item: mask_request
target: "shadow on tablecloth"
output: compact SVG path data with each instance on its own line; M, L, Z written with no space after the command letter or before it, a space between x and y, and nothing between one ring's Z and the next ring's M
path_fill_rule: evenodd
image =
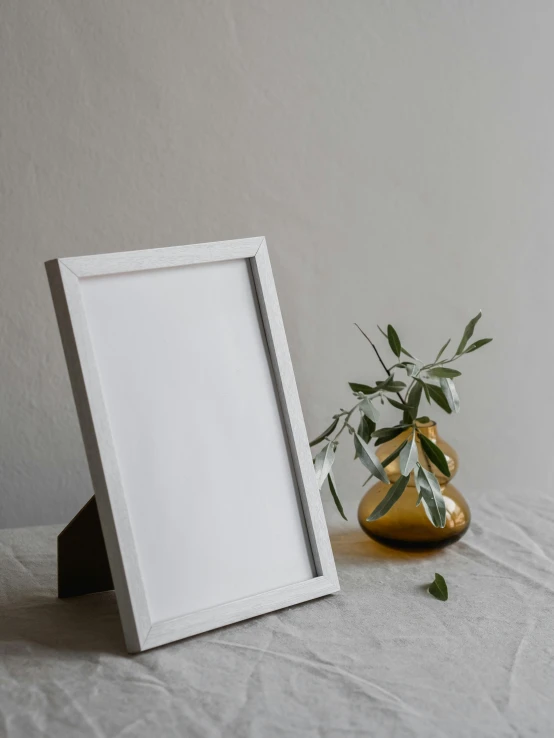
M54 593L50 595L41 593L34 595L22 592L20 598L11 601L9 608L5 609L0 622L0 653L10 643L9 652L13 656L19 642L23 654L35 645L39 645L53 649L53 658L60 658L55 654L61 650L79 653L92 652L118 654L126 654L122 630L114 591L64 600L59 600Z
M330 530L330 537L333 551L337 565L358 560L364 560L368 562L395 562L400 565L411 563L418 559L431 559L439 553L441 549L435 549L424 551L402 551L391 548L372 540L360 530L352 529L344 530Z

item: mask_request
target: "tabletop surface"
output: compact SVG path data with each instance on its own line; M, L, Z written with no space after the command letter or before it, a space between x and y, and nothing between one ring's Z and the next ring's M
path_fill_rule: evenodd
M340 593L133 656L126 655L114 592L61 601L56 598L56 536L62 526L0 531L0 734L10 738L32 738L39 736L81 738L263 736L344 737L357 736L490 737L554 735L554 504L548 492L526 492L524 506L496 491L472 496L473 526L463 540L437 553L397 553L369 540L357 526L354 501L347 501L348 524L327 504L326 509L342 589ZM437 570L449 583L450 601L436 601L425 590Z

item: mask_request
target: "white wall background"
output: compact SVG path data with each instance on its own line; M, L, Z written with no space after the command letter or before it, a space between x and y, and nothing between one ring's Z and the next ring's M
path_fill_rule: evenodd
M48 258L257 235L267 236L309 432L315 434L339 405L350 401L347 380L376 379L379 369L371 351L351 325L355 319L377 336L374 324L392 322L415 352L428 357L454 331L456 339L470 316L483 307L482 335L494 335L495 343L466 359L467 374L459 383L462 414L441 421L442 431L461 453L459 485L470 499L500 485L513 499L533 505L533 489L552 484L552 297L554 154L554 2L537 0L433 0L191 0L171 1L0 0L0 525L5 527L68 521L92 492L43 266ZM352 464L350 449L340 460L336 474L354 509L364 470Z

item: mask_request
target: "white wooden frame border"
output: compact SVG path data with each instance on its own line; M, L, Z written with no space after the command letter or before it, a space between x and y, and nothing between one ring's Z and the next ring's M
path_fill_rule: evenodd
M94 489L127 646L129 652L137 652L338 591L339 584L320 496L316 481L304 422L267 249L265 237L52 260L46 265ZM312 579L160 622L151 622L124 495L118 463L87 325L79 284L81 278L226 260L247 258L251 268L295 472L297 484L317 575Z

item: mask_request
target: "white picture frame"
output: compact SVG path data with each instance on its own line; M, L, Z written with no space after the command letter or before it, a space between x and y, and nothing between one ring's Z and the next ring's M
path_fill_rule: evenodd
M138 652L325 595L340 590L326 523L313 465L265 239L261 237L173 247L57 259L46 264L53 299L80 423L128 652ZM155 332L147 335L148 317L159 308L170 324L174 317L163 301L171 299L184 316L191 345L199 340L195 322L208 321L209 309L197 311L181 305L196 291L201 304L207 287L195 286L197 280L218 287L208 289L214 301L223 300L213 320L224 314L244 315L244 345L252 358L232 369L233 360L241 355L224 334L230 358L225 355L238 388L225 396L236 400L248 379L250 388L259 386L249 377L241 379L252 367L265 376L259 345L263 344L281 430L278 429L265 383L260 413L267 404L268 426L276 439L279 431L284 444L275 443L268 448L281 447L272 463L278 473L267 470L271 514L251 517L249 528L240 528L249 515L250 504L227 514L242 531L241 542L265 528L272 531L272 518L282 527L279 534L286 544L281 553L276 544L254 536L250 561L261 561L259 573L244 565L248 552L236 541L236 560L244 562L238 572L232 569L238 596L234 599L231 591L216 592L219 586L214 567L233 561L233 539L226 539L225 559L216 558L202 570L207 551L197 542L199 569L182 574L176 562L185 558L178 546L196 539L197 534L182 500L200 499L207 509L196 517L205 523L214 499L225 501L216 484L208 485L204 503L200 488L183 494L174 492L175 471L166 486L155 487L156 507L143 480L151 471L142 467L152 455L127 451L125 438L158 428L164 438L165 428L159 418L154 422L150 410L159 406L155 389L166 392L166 369L175 351L186 389L187 366L202 369L202 355L183 359L180 331L162 345L160 361L147 369L152 382L143 380L144 398L126 399L127 386L121 385L118 362L131 361L135 351L141 359L131 366L142 368L151 353L149 345L141 345L165 327L165 318L154 322ZM255 447L251 448L248 461L240 455L236 466L250 481L240 481L240 475L234 474L234 488L256 504L266 486L258 484L262 472ZM159 554L149 517L174 504L185 513L171 518L187 535L178 535L168 529L156 531L169 553ZM244 418L244 434L267 453L266 431L253 433L250 416ZM213 472L200 453L188 460L196 479ZM134 304L141 323L128 329L133 319L127 315L125 324L118 316ZM111 344L106 348L106 336L126 345L123 359ZM248 306L251 298L257 315L260 344ZM137 295L148 295L149 313L143 313ZM136 403L145 401L144 421L137 420ZM196 404L179 385L179 402ZM299 530L301 529L311 571L307 573ZM165 467L180 470L175 452ZM245 273L250 285L252 298L241 296L247 292ZM165 578L165 589L158 591L156 582ZM218 552L217 529L211 550ZM225 473L221 471L221 486L226 485ZM291 485L297 502L291 503ZM210 265L194 272L195 265ZM235 265L215 268L216 264Z

